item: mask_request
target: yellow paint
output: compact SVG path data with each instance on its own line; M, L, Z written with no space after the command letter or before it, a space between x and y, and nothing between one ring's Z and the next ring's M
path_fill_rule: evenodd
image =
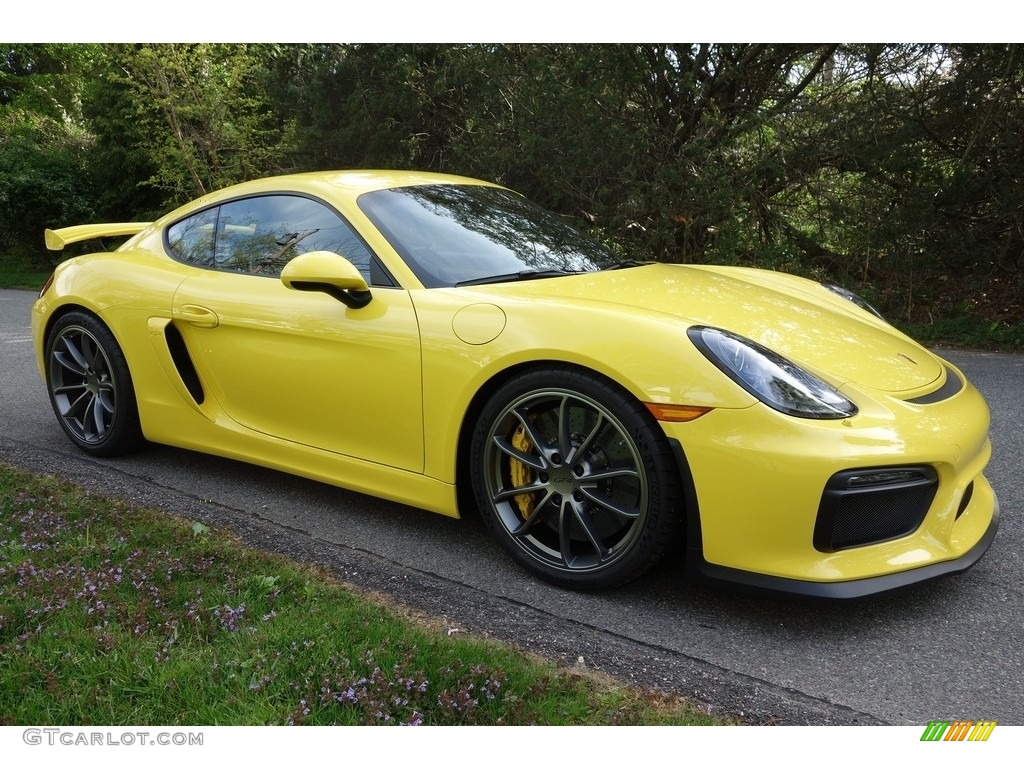
M713 564L813 582L864 578L959 557L974 545L989 527L997 502L982 472L989 458L988 409L971 385L943 402L917 406L905 400L936 388L944 376L941 360L883 322L809 280L745 269L655 264L636 268L515 283L426 290L356 206L362 192L407 184L485 182L428 174L360 171L306 174L258 181L208 195L153 223L60 229L51 239L56 245L92 233L136 234L117 251L72 259L58 267L53 285L33 308L33 336L42 374L45 330L51 316L65 306L85 307L105 322L127 354L145 435L153 441L236 458L457 517L455 486L459 441L476 425L467 415L478 391L523 365L575 365L609 377L663 418L661 426L684 450L696 487L705 558ZM162 229L193 210L238 196L286 191L322 198L347 218L400 285L373 289L370 304L353 310L325 293L289 290L280 279L192 268L173 260L163 250ZM932 465L939 474L939 491L921 529L899 540L827 554L815 551L810 541L823 485L841 469L917 463ZM860 410L842 421L797 419L772 410L723 375L690 343L685 331L696 323L738 332L782 354L841 390ZM207 396L201 405L193 401L178 375L163 335L171 323L185 340ZM354 278L321 256L324 276L346 288ZM964 515L953 520L963 489L973 480L975 493Z

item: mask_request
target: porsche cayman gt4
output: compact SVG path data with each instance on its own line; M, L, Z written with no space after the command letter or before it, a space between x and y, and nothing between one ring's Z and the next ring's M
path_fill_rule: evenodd
M484 181L425 173L348 171L302 174L254 181L209 194L151 223L93 224L46 231L48 248L95 238L129 236L118 249L73 258L59 265L32 309L37 362L60 427L81 450L100 457L121 454L147 440L259 464L452 516L477 509L504 549L530 572L562 586L601 589L638 577L672 552L687 558L690 573L756 588L829 597L858 597L965 570L983 555L995 535L999 505L983 471L990 455L988 406L960 371L895 330L854 294L797 277L753 269L616 261L605 249L514 192Z

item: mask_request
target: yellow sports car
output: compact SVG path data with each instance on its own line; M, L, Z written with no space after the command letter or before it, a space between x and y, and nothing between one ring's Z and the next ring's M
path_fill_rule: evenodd
M59 266L33 306L33 332L38 364L60 426L80 449L100 457L123 453L145 440L241 459L452 516L476 509L511 557L542 578L570 587L604 588L638 577L672 552L685 552L691 573L756 588L829 597L858 597L965 570L983 555L995 535L999 506L983 471L990 455L988 406L960 372L890 326L852 293L792 276L752 269L616 261L606 250L514 192L483 181L425 173L349 171L292 175L249 182L205 196L152 223L93 224L46 231L48 248L101 237L131 236L119 249L70 259Z

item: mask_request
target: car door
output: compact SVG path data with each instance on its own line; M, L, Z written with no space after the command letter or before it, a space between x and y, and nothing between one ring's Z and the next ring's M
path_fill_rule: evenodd
M319 201L290 194L241 199L206 211L168 228L169 252L200 267L180 285L173 298L172 316L203 384L224 415L247 428L288 441L420 473L423 468L422 400L419 331L410 295L391 284L364 243L341 216ZM287 289L278 277L283 266L297 254L326 249L352 261L371 285L373 300L364 308L352 309L325 293Z

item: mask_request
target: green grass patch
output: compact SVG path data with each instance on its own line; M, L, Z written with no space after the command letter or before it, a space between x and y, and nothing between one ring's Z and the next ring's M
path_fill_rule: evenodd
M0 259L0 288L9 289L21 289L38 291L42 286L53 270L38 264L19 261L9 261Z
M718 724L683 701L657 692L640 691L592 676L554 667L501 644L447 634L443 627L398 612L342 587L326 574L268 554L245 549L228 536L204 526L89 494L50 478L35 477L0 464L0 725L488 724Z

